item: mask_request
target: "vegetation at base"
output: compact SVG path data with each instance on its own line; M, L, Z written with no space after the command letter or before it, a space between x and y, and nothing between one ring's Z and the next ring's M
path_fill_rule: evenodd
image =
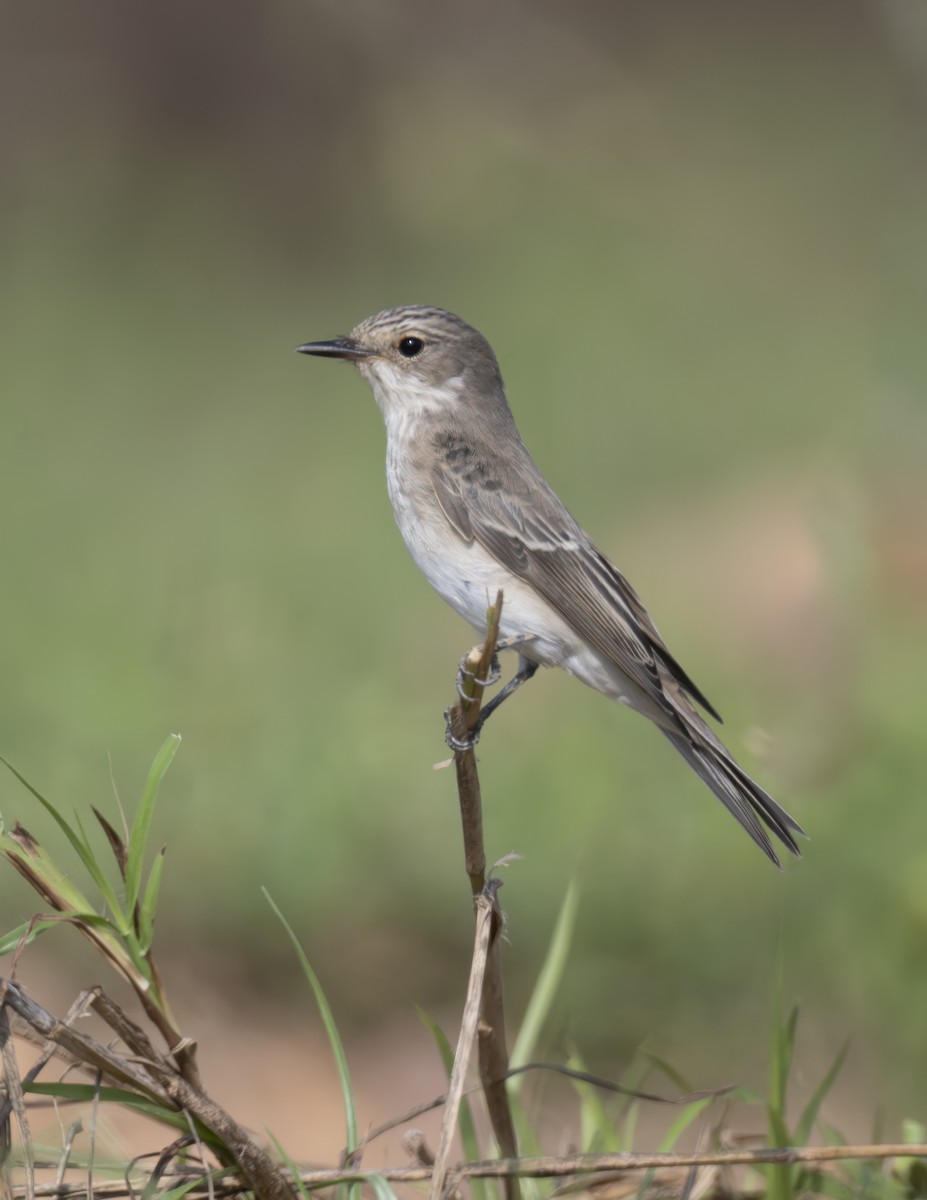
M138 7L101 4L11 5L0 48L8 94L4 170L13 197L0 228L3 428L2 751L48 795L106 795L110 770L129 784L163 729L184 730L182 837L170 830L173 887L162 899L161 949L193 959L204 942L229 988L301 978L285 939L268 938L255 893L270 880L282 911L304 914L313 964L348 1029L410 1002L404 978L387 979L376 998L337 969L344 942L327 913L381 945L402 921L421 953L411 994L432 1012L453 1001L448 982L468 943L452 890L436 886L452 870L450 780L430 767L441 756L448 659L469 635L422 581L395 530L384 487L381 415L352 369L306 362L293 346L340 332L376 308L412 301L447 304L493 340L525 441L565 502L638 590L673 652L725 716L725 737L749 770L806 825L812 840L785 880L765 871L725 814L651 729L567 679L546 671L507 708L479 745L498 802L486 813L489 846L525 855L522 887L505 901L521 953L509 976L520 1006L569 878L582 880L585 913L551 1027L566 1040L576 1020L592 1053L626 1059L654 1026L688 1072L758 1075L765 1050L754 1036L771 988L770 954L784 928L791 994L803 997L805 1033L828 1059L849 1027L892 1085L890 1121L923 1104L927 978L923 791L927 719L924 544L927 345L924 335L923 105L917 100L920 0L738 2L593 1L485 23L471 6L378 5L370 22L339 3L169 1ZM25 920L15 880L0 881L0 910ZM734 991L739 999L722 1034L715 1013ZM383 860L404 862L399 886L382 876ZM598 1000L621 996L620 1023ZM55 853L59 833L32 830Z
M845 1058L846 1046L801 1104L796 1122L790 1123L799 1010L782 1017L776 999L768 1101L741 1088L697 1094L672 1067L642 1049L619 1082L595 1078L575 1050L565 1064L533 1062L539 1038L566 970L578 909L578 894L572 886L563 901L513 1055L509 1092L525 1155L542 1154L547 1111L578 1131L577 1153L634 1153L637 1120L643 1104L667 1106L667 1122L657 1152L676 1152L685 1133L694 1134L697 1152L729 1148L741 1141L765 1109L770 1147L790 1148L797 1160L805 1144L818 1135L826 1145L841 1145L839 1135L824 1121L823 1110ZM0 943L7 954L37 953L35 938L63 924L77 928L133 987L142 1012L166 1043L161 1050L152 1049L150 1062L171 1060L176 1078L195 1079L198 1099L207 1099L180 1031L167 1023L167 993L151 958L158 894L149 863L163 861L163 849L151 850L150 833L159 786L180 741L172 735L157 754L132 822L120 812L116 823L94 810L115 865L115 876L86 834L79 814L70 820L7 763L30 794L64 832L69 849L62 866L51 859L18 821L12 829L0 828L0 851L53 911L7 934ZM224 1185L233 1166L242 1164L241 1148L222 1134L235 1125L181 1105L153 1102L151 1094L111 1085L108 1072L119 1069L118 1055L96 1066L96 1082L41 1081L33 1070L19 1082L6 1055L5 1099L19 1124L20 1138L0 1167L14 1187L32 1180L37 1166L65 1161L64 1182L79 1196L88 1174L100 1181L129 1173L146 1194L172 1198ZM770 1200L823 1196L838 1200L907 1200L927 1194L925 1158L897 1155L887 1162L860 1160L826 1164L801 1162L729 1170L707 1163L687 1167L654 1165L634 1175L633 1193L642 1200L678 1187L678 1194L725 1197L765 1195ZM81 1144L83 1125L72 1121L68 1149L31 1138L22 1099L53 1097L60 1111L76 1109L95 1132L101 1105L124 1105L165 1126L167 1145L153 1171L118 1161L92 1138L87 1149ZM343 1187L354 1192L362 1176L382 1200L392 1200L396 1193L387 1173L369 1175L363 1172L364 1151L345 1047L320 981L279 908L270 901L296 951L337 1062L346 1122ZM461 1106L459 1132L466 1162L491 1156L471 1101ZM273 1138L284 1191L294 1183L301 1196L318 1188ZM451 1042L435 1021L421 1013L448 1074L452 1064ZM526 1177L522 1187L527 1200L543 1200L559 1190L556 1181ZM912 1120L903 1130L904 1141L923 1153L927 1130ZM575 1099L571 1106L547 1084L558 1075L572 1081ZM120 1028L132 1038L143 1038L131 1017L114 1007ZM86 894L68 879L75 867L87 873L95 894ZM486 1200L497 1185L474 1179L473 1194ZM653 1095L653 1076L671 1085L668 1096ZM262 1197L280 1195L251 1181L245 1188ZM10 1011L21 1017L9 984L3 986ZM428 1164L428 1149L419 1143L416 1162ZM412 1118L399 1116L393 1124L408 1125ZM92 1059L85 1060L84 1072L93 1075Z

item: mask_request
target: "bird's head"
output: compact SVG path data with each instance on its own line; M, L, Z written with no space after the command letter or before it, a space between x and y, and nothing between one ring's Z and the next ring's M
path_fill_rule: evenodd
M327 341L306 343L296 348L299 353L344 359L355 364L372 388L377 401L388 420L400 412L446 412L465 407L481 407L484 403L496 405L503 394L501 375L491 346L477 330L447 310L419 305L388 309L359 323L348 335Z

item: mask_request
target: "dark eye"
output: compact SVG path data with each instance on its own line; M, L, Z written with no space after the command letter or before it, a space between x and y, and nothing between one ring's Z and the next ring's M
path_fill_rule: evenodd
M424 343L422 339L414 336L408 336L401 339L398 345L399 352L406 358L412 358L418 355L424 349Z

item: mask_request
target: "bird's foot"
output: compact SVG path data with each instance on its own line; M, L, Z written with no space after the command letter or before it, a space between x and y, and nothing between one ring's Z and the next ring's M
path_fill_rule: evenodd
M497 695L482 708L474 728L463 738L456 736L451 727L451 708L445 711L446 730L445 741L452 750L461 752L471 750L477 745L483 725L488 718L510 694L535 673L538 666L521 656L519 670ZM526 644L535 640L535 634L520 634L497 642L487 677L483 679L477 677L470 665L470 654L465 655L460 661L455 682L457 694L464 703L470 703L474 699L467 686L475 684L482 689L495 685L501 677L501 667L498 655L501 651L520 650Z
M466 689L467 681L472 680L475 685L483 688L493 686L501 676L501 666L498 658L498 654L494 653L491 662L488 677L484 679L477 678L474 672L468 666L469 655L464 655L460 661L456 677L455 685L458 696L465 702L474 698Z
M451 717L452 710L448 708L444 713L446 725L445 734L445 741L449 748L456 752L464 752L474 749L479 741L483 722L482 717L478 720L475 726L466 737L460 738L453 733Z

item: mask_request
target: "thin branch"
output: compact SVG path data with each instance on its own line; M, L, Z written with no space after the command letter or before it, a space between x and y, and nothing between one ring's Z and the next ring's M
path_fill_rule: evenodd
M699 1090L677 1096L665 1096L627 1087L615 1081L584 1071L551 1062L536 1061L523 1064L507 1071L505 1078L509 1079L530 1072L546 1071L589 1084L596 1088L639 1100L668 1105L683 1105L708 1097L722 1097L734 1090L734 1085L726 1085L716 1089ZM368 1131L358 1148L362 1149L386 1133L408 1124L417 1118L445 1104L448 1098L446 1093L416 1105L393 1117ZM468 1087L463 1095L470 1095L482 1088L481 1084Z
M858 1160L927 1159L927 1143L889 1143L810 1147L771 1148L686 1154L660 1153L632 1153L584 1154L562 1157L541 1156L451 1164L448 1172L459 1178L553 1178L571 1175L666 1168L778 1164L821 1163ZM299 1172L299 1181L306 1187L327 1186L354 1182L375 1184L379 1179L394 1183L418 1183L430 1180L434 1168L422 1165L371 1170L316 1169ZM58 1188L53 1184L36 1184L36 1197L55 1197L59 1200L80 1200L87 1195L83 1187ZM115 1200L132 1194L124 1181L103 1181L96 1186L97 1200ZM223 1197L242 1192L248 1186L240 1179L226 1178L214 1182L214 1196ZM14 1200L25 1200L25 1186L13 1190ZM189 1195L207 1194L205 1180L199 1187L190 1190ZM187 1170L179 1177L190 1183L190 1174ZM168 1173L162 1180L166 1183L174 1178Z
M486 969L491 947L495 904L495 889L492 880L477 899L475 943L464 1011L449 1087L438 1148L436 1153L429 1195L431 1200L440 1200L443 1196L452 1141L455 1131L472 1051L477 1035Z
M500 950L498 935L502 924L498 909L494 907L489 954L483 981L478 1027L480 1077L495 1138L502 1154L509 1158L517 1154L517 1139L505 1084L508 1067L508 1053L506 1048ZM455 737L465 741L477 727L485 687L492 674L503 603L501 589L487 615L487 633L483 644L471 650L462 663L462 696L449 713L450 728ZM486 884L486 863L483 833L481 790L475 754L473 748L454 752L463 835L465 862L474 901L482 895ZM505 1182L506 1200L519 1200L518 1179L511 1178Z
M137 1057L126 1057L62 1023L30 999L12 982L0 978L0 1009L5 1017L7 1008L34 1031L63 1049L69 1061L76 1061L81 1068L99 1072L102 1077L133 1089L135 1093L163 1107L180 1110L192 1115L214 1136L216 1153L236 1165L248 1187L263 1200L293 1200L293 1189L283 1172L241 1126L205 1093L182 1076L172 1062L155 1051L144 1032L98 989L92 989L94 1008L125 1039Z
M8 1095L11 1109L15 1115L20 1131L25 1163L26 1183L26 1195L30 1197L34 1196L35 1178L35 1167L33 1155L33 1147L27 1109L21 1085L16 1058L12 1042L9 1015L6 1007L0 1004L0 1054L3 1066L3 1089ZM11 1142L11 1138L4 1137L4 1142ZM10 1126L5 1122L7 1131Z
M500 589L493 607L488 610L488 628L484 643L472 649L461 663L462 696L449 712L450 729L454 736L464 741L472 735L478 722L486 679L490 678L499 633L503 596ZM481 894L485 883L485 854L483 834L481 792L474 749L453 752L463 830L465 862L474 899Z
M57 1019L30 999L19 987L8 980L0 978L0 1005L7 1006L11 1012L45 1040L50 1041L63 1050L67 1059L75 1065L100 1071L105 1079L136 1090L140 1095L156 1104L173 1107L167 1094L141 1067ZM14 1028L18 1029L14 1019Z
M493 910L492 940L484 981L478 1033L479 1055L479 1071L493 1128L501 1154L507 1158L518 1154L518 1147L506 1084L509 1062L505 1034L500 934L502 927L502 915L496 904ZM518 1192L517 1187L507 1193L509 1200L517 1200Z

